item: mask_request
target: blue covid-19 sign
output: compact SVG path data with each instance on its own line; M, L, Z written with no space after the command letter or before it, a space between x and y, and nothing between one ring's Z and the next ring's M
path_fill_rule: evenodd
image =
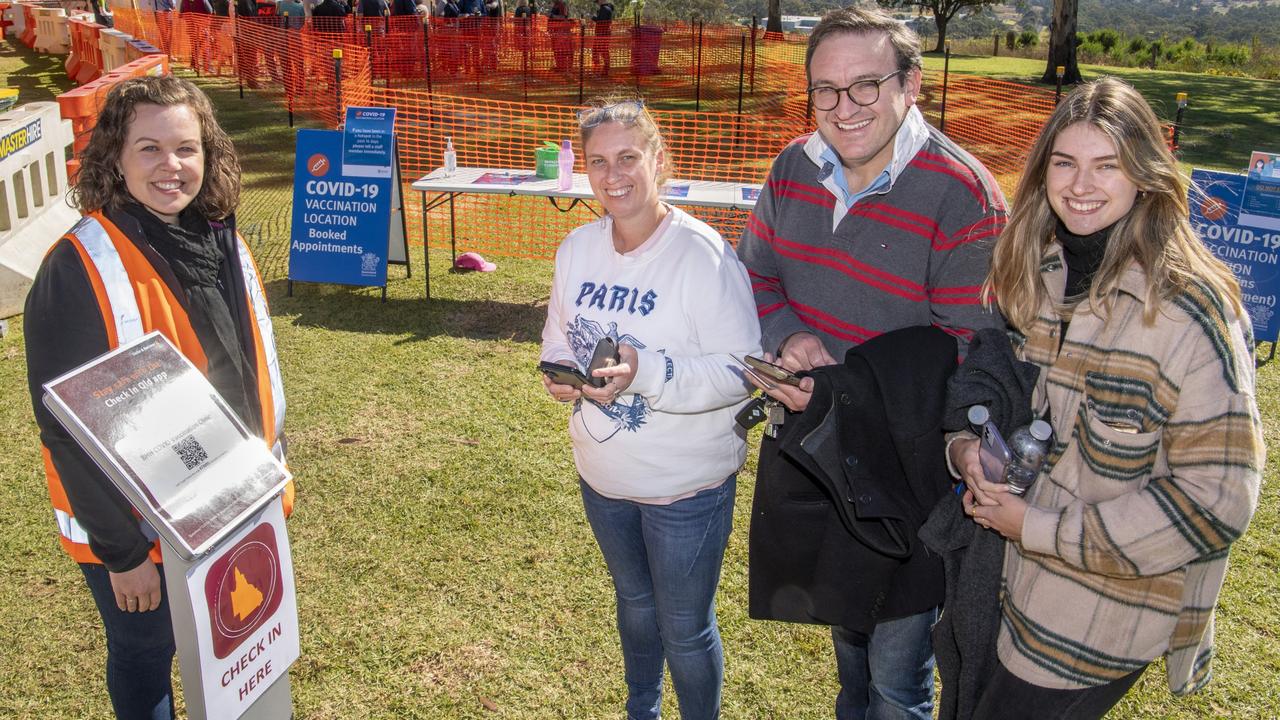
M297 137L289 273L290 280L365 286L386 286L388 243L391 217L394 152L391 131L392 113L381 119L383 133L371 130L368 123L362 126L356 157L360 162L350 173L343 160L353 143L343 131L299 130ZM370 139L386 135L385 146Z
M1259 206L1254 202L1242 212L1246 191L1247 179L1245 175L1194 169L1191 181L1204 193L1191 192L1191 223L1209 250L1230 267L1240 282L1244 304L1250 316L1256 341L1275 341L1280 331L1275 314L1280 288L1280 231L1266 226L1280 219L1266 215L1269 222L1257 223Z

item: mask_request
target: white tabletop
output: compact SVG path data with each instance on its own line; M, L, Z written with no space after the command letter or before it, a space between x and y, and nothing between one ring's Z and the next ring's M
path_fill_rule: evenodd
M497 168L481 168L459 167L453 176L445 176L443 168L438 168L412 184L413 189L422 192L462 192L589 199L593 198L586 175L581 173L574 173L572 189L562 191L558 187L558 180L536 178L532 171ZM668 181L663 199L672 204L696 206L734 208L748 210L754 207L761 185L757 184L673 179Z

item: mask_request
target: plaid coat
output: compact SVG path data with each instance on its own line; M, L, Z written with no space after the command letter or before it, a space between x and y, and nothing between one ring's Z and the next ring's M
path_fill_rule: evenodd
M1017 353L1042 368L1033 401L1038 409L1049 406L1056 439L1044 471L1030 490L1021 543L1010 543L1004 562L999 656L1005 667L1024 680L1050 688L1083 688L1116 680L1164 654L1169 688L1176 694L1192 693L1208 682L1213 648L1213 613L1226 570L1229 546L1245 529L1256 507L1265 452L1256 400L1248 318L1237 318L1219 298L1202 286L1164 302L1152 326L1143 324L1144 273L1135 263L1112 294L1109 319L1091 312L1087 300L1076 310L1059 349L1060 322L1047 302ZM1053 243L1044 255L1040 273L1052 297L1062 298L1067 278L1059 244Z

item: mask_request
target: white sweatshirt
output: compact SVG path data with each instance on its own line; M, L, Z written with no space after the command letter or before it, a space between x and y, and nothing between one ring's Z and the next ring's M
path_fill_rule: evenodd
M597 340L607 335L638 350L637 374L626 393L607 407L582 398L575 406L569 423L576 465L582 478L602 496L648 502L668 502L716 485L739 469L745 458L745 434L733 418L751 391L736 359L746 354L759 354L759 327L747 274L732 248L709 226L675 207L664 232L631 255L617 254L612 243L612 218L608 216L572 231L557 250L552 291L542 337L541 359L561 363L573 357L580 369L588 364Z

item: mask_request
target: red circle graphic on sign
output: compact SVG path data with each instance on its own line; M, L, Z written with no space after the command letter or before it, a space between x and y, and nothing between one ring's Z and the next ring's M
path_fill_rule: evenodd
M326 155L321 153L317 153L310 156L307 161L307 170L312 176L321 177L328 173L330 166L330 162Z
M1214 197L1210 197L1202 204L1201 213L1207 220L1214 221L1220 220L1226 215L1227 209L1227 205L1223 200Z

